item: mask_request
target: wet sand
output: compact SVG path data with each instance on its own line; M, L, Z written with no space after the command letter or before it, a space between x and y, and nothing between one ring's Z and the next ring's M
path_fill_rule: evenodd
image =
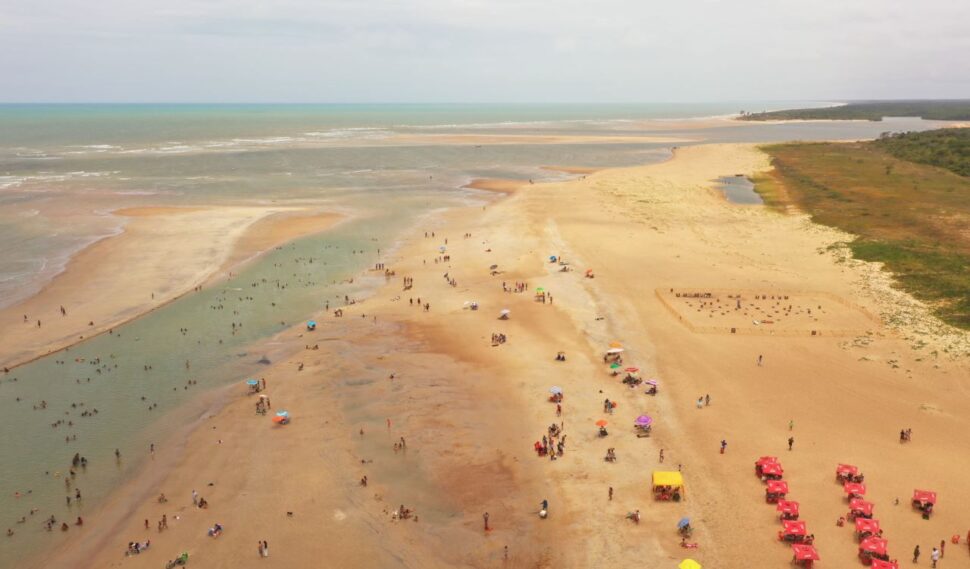
M240 207L141 207L118 210L113 214L130 218L122 233L96 242L75 255L64 270L34 296L0 311L0 366L11 368L92 337L159 307L214 278L224 275L263 252L301 236L326 230L343 217L337 214L309 211L296 208ZM60 306L65 307L66 315L61 315Z
M792 556L776 538L780 525L752 465L760 455L778 455L826 567L852 567L858 562L851 528L834 525L848 506L833 477L837 462L860 466L893 555L904 563L917 542L923 550L968 530L965 434L970 410L966 333L943 339L952 350L932 352L935 339L917 328L868 322L869 332L852 337L695 332L661 301L656 290L809 290L887 319L895 306L872 266L843 259L828 247L848 236L813 224L805 217L727 203L717 195L716 178L725 175L766 170L767 157L750 145L709 145L682 149L664 164L602 171L567 183L535 184L486 205L447 211L410 236L383 262L397 273L374 296L344 309L342 319L320 313L316 332L294 327L273 340L291 353L265 373L273 408L291 411L293 423L279 427L255 413L241 377L226 406L193 431L183 450L164 457L173 470L154 486L170 500L120 504L105 541L88 539L97 517L40 567L157 567L184 550L203 567L257 567L256 540L268 540L274 564L304 568L325 559L339 567L663 567L690 556L708 567L782 566ZM660 393L654 398L611 377L601 357L611 341L623 342L625 362L660 380ZM649 473L658 468L684 471L687 500L678 504L652 500ZM568 441L561 459L538 458L531 448L552 422L563 424ZM939 491L936 514L927 522L908 506L914 487ZM675 524L683 516L691 517L699 549L681 550ZM652 438L636 438L631 422L643 412L656 418ZM948 547L946 567L970 567L966 543ZM153 547L141 555L123 559L125 543L150 538ZM417 511L419 521L394 521L388 513L402 504ZM552 385L564 388L563 416L547 398ZM192 508L193 487L211 503L207 510ZM504 292L502 283L528 282L527 292ZM595 420L609 420L610 436L598 438ZM541 499L550 500L548 520L535 516ZM205 536L216 521L227 528L218 539ZM158 533L154 524L164 512L172 529ZM537 286L554 295L546 304L534 299ZM898 442L900 428L913 428L913 442ZM603 413L604 397L619 403L613 414ZM643 515L640 525L624 519L635 508ZM603 461L607 448L616 448L617 463ZM707 393L712 403L698 410L694 401ZM413 289L401 290L404 276L415 278ZM506 334L507 343L490 342L493 333ZM485 510L494 530L481 530ZM547 260L560 255L572 270ZM499 321L499 311L508 308L512 318ZM407 451L393 448L405 436ZM410 303L420 297L429 310Z

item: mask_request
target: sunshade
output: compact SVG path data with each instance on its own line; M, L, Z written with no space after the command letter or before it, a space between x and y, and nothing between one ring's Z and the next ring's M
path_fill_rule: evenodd
M601 420L596 421L595 425L602 427L605 427L608 423L609 422L604 419L599 419Z
M558 386L554 386L549 389L549 393L555 394L559 394L563 393L563 389Z
M654 471L652 474L652 478L653 486L665 486L678 487L683 486L683 480L682 473L678 471Z
M260 384L259 383L259 381L255 379L250 379L246 381L247 384L252 386Z
M652 424L653 420L650 416L644 415L640 415L635 421L636 425L644 426L648 426Z
M888 541L879 537L871 536L862 541L859 546L859 550L881 556L886 555L888 547Z
M613 341L609 343L609 347L614 348L618 348L622 347L622 344L618 341Z
M285 417L277 416L272 419L274 423L282 423L288 419Z
M797 520L799 521L786 520L782 522L783 526L783 531L785 535L789 535L802 536L807 535L807 526L805 521Z
M850 475L854 476L858 474L858 469L856 466L845 464L838 464L835 472L839 475Z
M813 545L801 544L792 544L792 549L795 559L801 561L815 561L820 559L818 552Z
M290 416L289 415L288 411L283 410L277 412L276 415L278 417L286 418Z
M651 380L646 380L644 383L649 385L656 386L658 385L658 381L654 379L649 379Z
M844 484L844 491L846 494L855 495L861 496L866 494L866 488L864 484L860 483L848 482Z
M614 354L621 353L625 350L622 348L609 348L606 353L610 354Z
M268 399L268 396L264 394L260 394L259 397L259 399Z
M756 461L755 466L763 466L769 463L774 463L778 461L777 457L771 456L762 456Z
M439 249L440 252L444 253L446 251L446 247L444 246L440 246Z
M787 494L789 490L788 486L786 481L781 480L768 480L766 487L766 492L774 494Z
M508 309L503 309L500 311L500 315L506 315L510 314L510 310Z
M489 267L491 269L489 270L494 270L498 268L498 265L496 264L494 264Z
M871 562L870 569L899 569L898 563L894 561L885 561L877 558L873 558Z
M544 292L544 288L542 287L538 287L534 290L537 292Z
M553 255L550 255L549 258L549 260L553 262L557 260L557 257Z
M685 559L678 565L678 569L701 569L702 567L700 563L691 559Z
M307 324L308 326L315 327L317 323L313 320L311 320L307 322Z
M684 517L679 520L679 521L677 525L678 529L682 529L690 524L690 521L688 517Z
M635 373L639 371L639 368L635 367L629 367L624 370L625 371L631 373Z
M762 474L766 475L777 476L782 476L784 471L782 465L776 461L771 463L767 463L762 466Z
M936 503L937 495L935 492L922 490L914 490L913 497L914 501L924 502L934 504Z
M617 363L614 362L614 363L610 365L610 368L613 369L617 369L621 367L621 364Z
M863 533L861 532L878 533L880 526L879 521L874 519L860 518L855 518L855 526L856 532Z
M776 507L776 511L777 511L792 515L797 515L799 512L799 502L795 501L783 500L778 500Z
M850 501L850 510L854 512L859 512L865 515L871 515L873 510L874 504L862 499L857 498Z

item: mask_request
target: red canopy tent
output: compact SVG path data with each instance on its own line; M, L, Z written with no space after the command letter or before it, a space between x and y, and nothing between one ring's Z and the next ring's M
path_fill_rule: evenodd
M755 463L755 471L759 478L762 474L762 469L766 464L777 463L778 460L777 457L771 456L761 456Z
M919 490L914 490L912 501L914 505L933 504L935 505L937 498L937 494L931 491Z
M886 561L879 559L871 559L871 569L899 569L898 563L891 561Z
M861 483L848 482L844 484L844 491L850 498L854 497L863 496L866 494L866 489L865 485Z
M768 463L762 466L761 471L761 475L769 479L781 480L783 473L783 468L781 464L777 462L771 462L773 463Z
M887 555L888 545L888 540L876 537L869 537L860 542L859 549L860 553L866 553L882 557Z
M848 478L857 475L859 471L857 467L852 465L844 464L837 464L836 473L836 479L841 482L843 482Z
M820 559L818 552L813 545L801 544L792 544L791 547L796 561L815 561Z
M880 525L878 520L863 518L855 518L855 532L860 535L865 533L872 534L878 533L880 529Z
M775 502L779 499L784 497L789 491L787 483L781 480L769 480L766 485L766 500L770 503Z
M862 499L857 498L850 500L850 515L855 518L860 517L871 518L874 506L871 502L866 501Z
M803 521L798 521L786 520L782 522L783 526L783 530L778 532L778 538L783 541L800 542L808 535L806 523Z
M776 510L780 512L782 520L796 520L799 516L799 503L796 501L778 500Z

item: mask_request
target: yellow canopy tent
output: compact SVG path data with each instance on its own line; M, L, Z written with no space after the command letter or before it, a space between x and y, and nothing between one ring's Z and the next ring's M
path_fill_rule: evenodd
M685 494L684 482L681 471L654 471L652 481L653 491L658 499L679 501Z
M684 559L678 566L679 569L701 569L702 566L697 562L691 559Z

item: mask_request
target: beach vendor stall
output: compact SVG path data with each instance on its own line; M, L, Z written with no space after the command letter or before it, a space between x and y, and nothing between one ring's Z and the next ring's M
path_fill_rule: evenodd
M791 521L798 520L799 516L799 502L786 500L778 500L776 509L780 514L780 519L783 521Z
M820 559L818 552L813 545L793 543L791 546L793 554L793 558L792 563L801 567L812 567L814 562Z
M845 493L848 500L864 497L866 493L866 488L864 484L852 482L846 482L843 487Z
M859 475L859 471L856 466L845 464L838 464L837 466L835 475L838 482L843 484L847 482L861 482L861 480L856 480L855 477Z
M870 569L899 569L899 564L895 561L889 561L873 558L871 561Z
M850 509L848 519L853 520L859 518L872 518L874 505L870 502L863 499L854 499L850 501L849 507Z
M285 425L289 424L290 420L290 416L288 411L283 410L277 412L273 418L273 422L280 425Z
M249 394L253 394L259 392L260 382L256 379L248 379L246 382L248 389Z
M880 524L878 520L860 517L855 519L855 530L857 541L861 542L867 538L880 532Z
M778 462L772 462L764 465L761 470L761 476L763 481L774 480L782 480L784 471L782 465Z
M778 532L778 540L783 541L797 543L801 543L805 542L808 535L806 522L798 520L788 520L782 522L783 526L782 530Z
M652 417L645 415L638 416L634 422L634 427L638 437L645 437L650 435L653 421Z
M881 538L872 536L863 540L859 545L859 557L863 563L868 564L874 559L889 561L889 557L887 552L888 546L888 541Z
M937 496L936 492L916 489L913 494L912 503L913 507L920 510L924 519L929 519L935 506L937 500Z
M655 499L662 501L671 501L678 502L685 498L685 487L681 471L654 471L652 475L652 487Z
M776 503L780 500L785 498L789 490L787 483L781 480L771 480L767 482L765 490L765 498L767 503Z
M772 463L777 463L778 461L777 457L771 456L761 456L755 463L755 470L756 474L760 479L763 475L762 472L764 465Z
M313 331L315 330L317 325L316 321L312 320L307 321L307 330L309 331Z

